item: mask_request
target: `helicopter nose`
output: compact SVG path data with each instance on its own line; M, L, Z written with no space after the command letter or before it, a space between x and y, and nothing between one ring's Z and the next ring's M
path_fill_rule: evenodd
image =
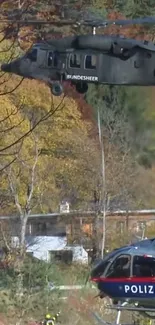
M11 71L11 64L2 64L1 66L1 70L4 72L6 72L10 73Z
M16 61L13 61L9 63L5 63L1 65L1 70L4 72L10 73L14 73L18 75L20 74L20 64L19 60L14 60Z

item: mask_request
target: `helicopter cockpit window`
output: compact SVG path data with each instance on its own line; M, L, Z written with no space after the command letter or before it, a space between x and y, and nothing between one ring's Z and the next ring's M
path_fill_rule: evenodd
M69 58L69 64L70 68L80 68L81 64L81 56L78 54L71 54Z
M86 55L85 60L85 69L96 69L97 62L97 58L96 55Z
M122 256L118 256L112 263L107 271L105 275L108 278L115 278L126 277L130 277L131 261L131 256L129 255L120 255Z
M53 51L55 52L49 52L48 55L48 66L58 67L56 66L58 66L58 62L59 56L57 51Z
M32 49L31 51L27 53L27 58L33 62L36 62L37 60L37 49Z
M134 256L133 261L133 276L140 277L151 277L155 276L155 258L148 257L142 256Z
M110 262L110 260L106 260L108 261L104 261L100 262L96 267L95 265L91 272L91 276L94 277L98 277L103 276L105 271L107 267Z
M52 66L53 64L53 52L49 52L48 57L48 66Z

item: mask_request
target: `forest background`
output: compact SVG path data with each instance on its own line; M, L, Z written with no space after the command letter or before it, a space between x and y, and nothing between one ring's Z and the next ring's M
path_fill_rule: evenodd
M99 144L97 122L97 113L100 108L105 154L106 176L106 187L107 195L113 206L124 208L154 208L154 168L155 150L154 139L155 135L154 126L155 122L154 105L154 88L150 87L90 86L85 98L76 94L75 90L68 85L65 98L52 98L48 87L36 81L28 80L22 80L18 77L1 73L1 112L0 129L1 134L0 147L1 163L0 192L1 214L14 214L19 207L26 209L26 203L32 187L32 174L35 179L31 196L31 204L27 209L34 213L39 213L57 211L62 200L66 200L70 202L72 209L87 209L94 200L94 192L100 197L101 183L101 156ZM34 42L63 36L83 32L82 27L77 30L72 26L61 28L45 25L41 26L35 25L21 27L7 23L8 18L35 19L57 20L63 17L66 19L70 17L74 18L97 17L116 19L120 17L139 17L153 14L153 4L149 1L138 1L129 1L122 6L123 1L95 1L79 2L78 6L74 1L60 2L23 0L13 2L9 1L1 1L1 19L6 19L5 23L1 23L0 61L5 62L27 50ZM109 27L104 29L105 33L120 33L128 37L153 40L154 34L154 29L149 29L142 26L132 26L127 28ZM17 195L19 203L17 207Z
M143 87L95 86L90 84L88 92L85 97L81 96L68 84L65 97L58 98L52 97L49 88L42 83L32 80L23 80L19 77L0 72L0 199L1 215L11 215L18 214L21 218L21 246L24 241L24 231L27 220L27 216L31 213L45 213L58 211L60 202L66 200L70 202L72 209L89 209L95 201L101 199L101 154L98 135L97 118L97 113L100 108L101 115L103 140L105 153L106 179L106 197L110 208L132 209L149 208L155 208L155 134L154 87ZM128 17L133 18L153 15L155 10L152 0L127 1L115 0L70 1L26 0L0 0L0 32L1 36L0 45L0 62L6 62L18 56L31 47L33 43L44 39L57 38L67 35L88 32L87 29L71 27L43 26L36 25L23 27L6 22L9 18L22 19L52 19L85 18L98 17L114 19ZM104 33L122 34L129 37L154 41L154 28L147 28L143 26L133 26L126 28L113 27L104 28Z

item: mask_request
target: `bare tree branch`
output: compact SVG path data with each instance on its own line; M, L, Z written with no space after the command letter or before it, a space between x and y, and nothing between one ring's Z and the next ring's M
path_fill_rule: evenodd
M39 151L37 145L37 141L38 140L34 139L35 143L35 158L34 163L32 167L31 174L31 183L28 187L27 200L25 208L27 214L29 214L31 210L30 207L31 200L33 195L34 189L35 175L35 171L37 164L39 155Z
M0 229L3 241L4 241L5 246L8 250L9 252L11 250L9 244L8 246L8 242L6 237L5 232L3 228L3 223L4 222L0 221Z
M8 46L10 47L1 51L0 52L1 53L5 53L11 50L15 44L16 40L15 38L13 41L14 42L10 44L12 45Z
M17 159L16 156L12 161L5 165L4 166L4 167L0 169L0 173L1 173L13 164Z
M15 116L22 108L22 105L17 108L16 106L14 110L13 108L9 114L7 107L6 109L5 107L7 114L7 116L0 120L0 123L5 122L8 118L9 120L11 116Z
M59 103L55 109L52 109L52 108L41 118L37 121L33 127L30 127L30 130L28 131L23 135L15 141L9 145L1 149L0 148L0 153L8 149L9 149L18 143L26 137L30 135L30 132L31 134L33 130L34 131L39 124L46 120L50 117L54 115L56 111L60 108L62 103L64 99L64 97L60 103Z
M15 204L19 212L20 216L20 218L23 214L23 211L19 202L19 199L17 191L15 184L15 181L13 181L13 176L12 169L10 166L10 171L9 169L7 176L8 174L8 177L10 189L14 198L15 202Z
M13 93L16 89L20 86L24 79L24 76L20 81L14 88L13 90L12 88L12 90L1 93L0 92L0 96L2 96Z
M8 132L14 129L19 126L24 122L25 118L23 118L18 124L14 125L9 128L1 130L0 129L0 133L3 133Z

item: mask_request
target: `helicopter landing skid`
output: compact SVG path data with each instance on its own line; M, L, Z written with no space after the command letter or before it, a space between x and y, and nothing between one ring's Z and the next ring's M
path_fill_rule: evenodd
M120 305L120 310L119 307L117 306L116 309L117 307L119 308L115 310L119 311L118 312L117 314L116 321L115 323L111 323L104 320L96 313L93 313L93 315L96 319L97 321L103 325L122 325L120 324L121 310L122 312L121 307L124 307L129 303L125 302ZM132 324L121 324L124 325L134 325ZM113 308L110 309L113 309L114 309L116 308L114 306ZM110 308L110 307L109 305L109 310Z
M136 304L132 307L133 306L129 307L131 306L127 307L125 307L125 303L120 305L114 306L109 306L106 308L116 310L118 311L118 313L124 310L129 311L133 311L137 312L141 314L143 314L143 316L148 317L151 319L155 319L155 308L147 308L138 306L138 304ZM126 305L128 304L126 301ZM154 315L152 314L150 313L154 313Z
M105 325L136 325L136 322L128 324L126 323L120 323L121 313L123 310L130 311L135 311L139 313L148 318L153 319L151 320L155 319L155 315L150 315L149 312L151 313L155 313L155 308L149 308L139 307L135 305L134 307L127 307L128 303L129 302L125 302L121 304L116 306L107 306L108 309L116 310L117 311L117 315L116 320L114 323L108 322L104 320L96 313L92 313L93 316L100 324Z

